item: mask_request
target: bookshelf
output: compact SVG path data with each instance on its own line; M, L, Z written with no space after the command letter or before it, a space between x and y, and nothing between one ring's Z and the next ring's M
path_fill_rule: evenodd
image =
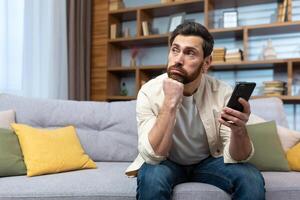
M212 62L211 71L231 71L254 70L270 69L274 71L274 78L279 74L281 80L287 82L287 91L286 95L279 96L285 103L300 103L300 87L294 85L300 83L300 56L295 58L283 57L269 60L255 59L252 44L257 38L266 36L277 37L281 34L297 33L300 29L300 21L292 21L292 5L286 9L287 17L284 22L275 20L270 23L257 23L249 24L245 21L240 26L232 28L224 28L216 26L217 16L223 10L239 7L249 7L261 4L278 4L278 6L286 0L279 1L275 0L257 0L249 1L243 0L239 1L231 0L226 1L210 0L188 0L180 2L175 2L161 3L129 8L124 8L112 11L108 11L108 27L107 50L107 101L126 100L134 100L141 85L154 77L166 71L166 64L139 64L136 66L125 66L122 62L123 50L131 51L129 50L134 47L168 47L168 33L151 33L144 37L142 27L142 22L145 21L151 26L155 18L168 17L171 15L183 12L188 14L199 13L203 14L203 23L207 27L216 40L224 40L229 39L235 41L243 51L244 56L244 60L237 62ZM126 23L130 23L134 27L133 34L129 37L124 37L118 32L116 39L111 39L110 34L110 28L112 24L117 24L121 30ZM133 80L133 95L125 96L120 96L120 85L124 76L129 77ZM261 98L265 96L259 95L252 98ZM295 82L299 77L299 83Z

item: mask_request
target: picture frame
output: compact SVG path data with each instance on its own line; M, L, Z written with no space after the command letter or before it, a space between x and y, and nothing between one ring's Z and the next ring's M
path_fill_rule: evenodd
M230 11L224 11L223 14L223 26L224 28L228 28L237 27L238 25L238 12L237 10L234 10Z
M185 17L185 13L176 13L178 14L171 15L169 20L168 29L168 30L166 31L171 32L179 25L183 22Z

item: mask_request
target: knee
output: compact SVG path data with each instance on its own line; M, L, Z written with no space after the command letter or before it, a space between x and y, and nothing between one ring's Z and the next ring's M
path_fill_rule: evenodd
M248 173L240 177L238 186L239 188L239 192L245 194L242 196L246 197L242 199L257 200L264 200L265 198L265 189L264 185L265 185L264 179L260 172L255 168L253 166L249 166L251 167L246 170Z
M170 173L167 168L161 165L156 165L144 164L139 171L137 179L137 199L160 199L156 197L163 196L171 196L172 188L172 184L170 180Z

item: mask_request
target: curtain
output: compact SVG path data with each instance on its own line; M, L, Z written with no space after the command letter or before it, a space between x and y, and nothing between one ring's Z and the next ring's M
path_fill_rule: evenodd
M76 100L90 100L90 67L91 30L91 24L92 0L67 0L67 22L68 44L68 76L69 78L68 83L69 99Z
M0 62L1 65L0 70L1 77L0 88L0 92L7 92L25 96L46 98L67 99L68 95L67 50L66 15L66 0L1 0L0 7Z

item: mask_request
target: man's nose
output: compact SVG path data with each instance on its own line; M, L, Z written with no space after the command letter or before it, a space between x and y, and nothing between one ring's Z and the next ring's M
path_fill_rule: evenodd
M184 56L183 52L180 52L175 58L175 63L183 64Z

